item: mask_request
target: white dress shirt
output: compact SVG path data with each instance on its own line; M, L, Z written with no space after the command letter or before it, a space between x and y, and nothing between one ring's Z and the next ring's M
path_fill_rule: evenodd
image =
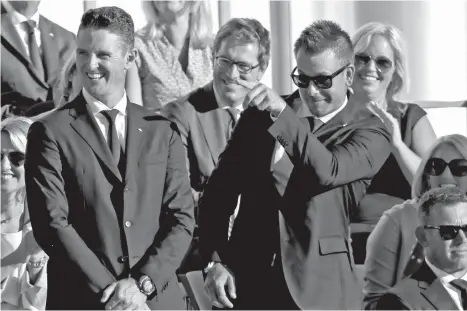
M341 111L344 109L348 102L348 98L346 96L344 102L344 103L336 110L322 117L317 118L313 116L313 118L318 119L323 123L323 125L328 122ZM282 157L284 153L285 150L282 145L278 142L276 142L275 154L272 158L273 163L271 164L276 164ZM271 116L274 122L278 119Z
M29 57L29 44L27 26L22 23L29 20L23 15L7 5L5 8L7 11L12 23L17 31L25 47L26 52ZM37 44L41 53L42 53L41 44L41 34L39 28L39 17L40 15L38 11L29 19L35 21L35 30L34 32L36 39Z
M100 111L107 110L117 109L119 112L116 117L115 124L118 138L122 147L125 151L126 124L127 123L126 118L127 99L126 92L124 92L123 96L117 104L111 109L88 93L84 87L83 89L83 95L90 108L90 109L105 140L108 141L109 129L109 123L107 119Z
M456 279L453 275L441 270L429 262L429 260L425 257L426 262L433 272L441 282L441 283L448 293L452 298L459 310L463 310L462 306L461 293L460 291L456 289L453 285L450 284L450 282ZM464 274L460 279L467 281L467 274Z

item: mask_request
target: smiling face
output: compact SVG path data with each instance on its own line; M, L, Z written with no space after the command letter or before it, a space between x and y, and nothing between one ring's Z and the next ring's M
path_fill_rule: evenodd
M438 187L456 187L467 193L467 176L454 176L447 166L440 176L428 176L428 182L431 189ZM465 159L460 152L450 144L441 144L433 153L431 158L438 158L442 159L447 163L455 159Z
M136 56L135 49L129 50L119 35L112 33L105 29L98 29L84 28L79 30L77 40L76 61L79 78L84 87L91 95L105 104L118 101L122 97L124 92L126 71L131 65Z
M358 61L357 56L355 63L356 71L354 81L352 86L357 95L367 99L377 101L385 98L389 84L391 83L395 70L394 64L395 62L395 57L394 52L388 40L384 37L380 35L374 35L366 48L360 51L356 51L356 55L360 54L371 57L371 60L366 64ZM388 70L384 72L378 68L375 62L377 58L387 59L392 62L392 67Z
M348 88L352 82L354 70L354 68L351 64L332 80L332 86L327 89L319 89L312 81L307 88L299 88L300 97L307 106L310 112L316 117L322 117L340 108L344 102ZM303 48L298 50L296 57L298 73L306 75L310 77L315 77L321 75L330 75L337 71L345 65L332 50L327 50L315 55L309 53Z
M24 160L17 163L15 161L11 161L10 158L20 154L24 155L23 151L19 150L15 148L8 134L3 132L1 134L1 151L2 155L1 166L1 189L3 193L13 193L25 187Z
M253 69L250 73L244 74L240 73L236 65L233 65L228 68L223 67L217 64L216 60L214 60L213 77L213 82L215 93L217 98L226 105L234 107L240 105L243 101L246 95L250 90L236 83L237 78L248 81L258 81L263 77L263 72L259 66ZM219 50L215 53L215 57L222 57L232 61L244 63L253 67L259 64L259 51L257 43L245 43L239 42L233 37L231 36L224 39L221 44Z

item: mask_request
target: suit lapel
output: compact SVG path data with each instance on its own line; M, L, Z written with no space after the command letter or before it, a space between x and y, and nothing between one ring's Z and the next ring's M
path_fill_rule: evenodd
M419 280L419 287L422 289L421 294L429 303L439 310L457 310L458 308L449 294L440 281L426 263L423 263L420 269L414 274L412 278Z
M204 135L206 143L210 152L214 165L217 165L218 159L220 154L224 149L227 143L226 134L226 125L228 121L226 117L230 117L223 110L219 108L205 113L197 113L198 121Z
M102 134L81 92L81 94L74 100L75 104L75 108L70 110L70 114L76 119L71 122L71 126L77 133L91 148L96 155L119 180L122 181L122 177L117 166L105 139Z
M140 147L141 144L145 135L146 130L143 126L143 119L144 115L142 109L128 100L127 113L126 145L125 151L126 153L126 164L125 179L125 183L127 183L129 179L131 174L133 173L138 162L139 157L141 156Z
M58 76L59 64L57 60L59 59L59 53L57 44L55 36L47 20L40 16L39 22L39 26L41 33L41 46L44 64L45 71L46 75L47 83L52 84L53 80Z

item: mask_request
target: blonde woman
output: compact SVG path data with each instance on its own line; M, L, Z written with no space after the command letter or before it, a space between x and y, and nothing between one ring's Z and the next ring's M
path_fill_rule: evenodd
M126 91L131 102L157 110L161 108L167 103L175 100L187 94L194 89L202 86L212 80L212 53L211 48L212 38L212 19L208 1L143 1L143 6L147 14L149 21L147 25L137 32L135 39L135 46L139 53L136 65L128 70L126 82Z
M2 120L1 129L1 280L1 309L41 310L45 309L47 290L47 278L46 265L48 257L37 244L33 236L25 199L25 174L24 163L27 134L32 121L24 117L13 117Z

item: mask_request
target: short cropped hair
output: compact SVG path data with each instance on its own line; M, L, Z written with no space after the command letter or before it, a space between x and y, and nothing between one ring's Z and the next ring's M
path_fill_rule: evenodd
M457 188L435 188L426 192L419 200L418 205L419 220L421 224L426 224L426 221L429 216L432 209L436 204L441 204L444 206L448 206L460 203L467 203L467 194L463 191Z
M397 28L391 25L385 24L378 22L371 22L364 25L358 29L352 39L354 46L355 52L358 53L362 51L368 47L371 41L374 36L382 36L389 42L394 54L394 63L395 69L393 77L388 87L386 97L390 100L394 101L399 94L409 89L409 82L407 56L406 44L401 31Z
M260 67L263 72L267 69L269 63L271 43L270 33L257 19L243 18L232 18L220 28L215 37L213 45L213 58L215 58L216 54L219 50L223 41L228 38L234 37L236 41L243 43L256 43L259 51L258 59Z
M450 145L460 153L464 159L467 159L467 137L459 134L453 134L449 135L443 136L437 139L423 158L414 176L412 183L412 199L419 199L424 193L430 189L429 180L429 175L425 172L425 168L428 161L438 149L446 145Z
M338 58L342 60L342 63L354 63L354 52L352 42L348 33L341 28L337 23L327 20L319 20L314 22L303 30L294 44L294 53L296 57L300 48L304 48L306 52L313 55L321 53L327 50L332 50Z
M114 6L102 7L88 10L83 14L79 28L79 30L85 28L100 29L104 29L121 37L126 46L127 49L132 49L134 46L134 40L135 30L133 21L130 15L122 9Z

